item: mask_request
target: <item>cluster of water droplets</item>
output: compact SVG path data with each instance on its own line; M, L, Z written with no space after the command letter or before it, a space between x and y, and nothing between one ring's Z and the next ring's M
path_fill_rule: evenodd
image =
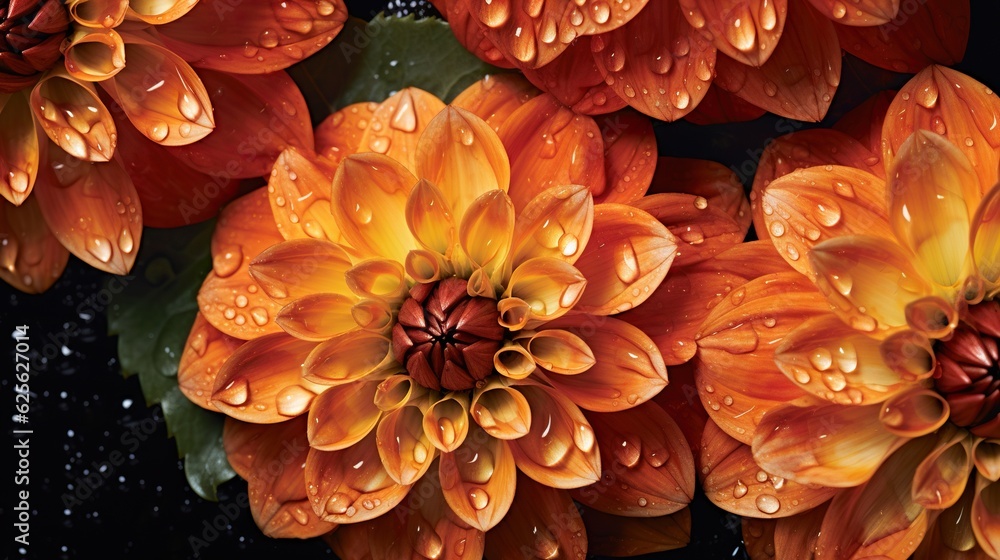
M256 36L246 40L243 50L243 56L263 62L273 56L273 52L277 51L281 57L286 57L295 61L305 58L305 48L321 48L333 40L335 34L326 32L329 28L337 6L329 0L271 0L274 11L274 20L280 25L279 29L268 27L260 30ZM313 47L306 44L311 38L315 40ZM317 31L316 27L321 27L323 31Z
M106 161L111 158L117 143L117 136L114 124L103 104L92 94L83 90L79 86L61 78L50 78L38 87L38 95L33 97L38 103L35 113L50 138L65 151L76 158L88 161ZM27 185L19 180L16 185ZM65 101L55 101L61 98Z

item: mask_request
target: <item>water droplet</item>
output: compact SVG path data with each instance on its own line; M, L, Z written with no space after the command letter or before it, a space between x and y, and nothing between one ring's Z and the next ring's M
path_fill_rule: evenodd
M110 261L112 254L112 248L109 240L103 237L95 235L88 235L86 242L86 247L87 251L101 262L106 263Z
M768 494L762 494L757 497L755 502L757 509L766 514L775 514L780 508L780 502L775 496Z
M235 299L235 303L237 307L242 308L246 307L248 304L248 300L247 296L240 294Z
M236 272L240 267L243 261L243 254L241 248L237 246L230 246L224 248L217 254L213 258L213 270L218 277L223 278L230 276Z
M281 390L276 396L277 412L282 415L288 417L296 417L307 411L315 395L310 391L298 385L291 385Z
M578 423L573 433L574 442L580 450L586 453L592 450L596 441L595 435L592 428L586 424Z
M412 132L416 129L417 123L416 112L414 106L414 101L408 89L404 89L400 94L398 104L394 113L390 121L390 126L395 129L406 132Z
M269 49L278 46L279 42L278 34L275 30L267 28L263 30L258 37L258 44L263 47Z
M267 324L269 320L269 316L267 311L261 307L256 307L250 310L250 315L254 323L259 326L263 326Z
M733 491L733 497L737 499L744 497L748 492L748 488L741 480L737 480L734 486Z
M203 110L201 103L195 99L193 95L185 91L180 94L178 98L178 109L183 116L190 121L194 121L202 114Z
M127 227L122 229L119 236L118 243L120 250L125 254L131 253L134 248L134 240L130 231Z
M626 284L631 284L639 278L640 270L639 272L638 258L631 242L626 241L615 250L614 266L616 274L621 281Z
M784 234L785 230L783 224L777 221L771 223L769 229L770 233L775 237L780 237Z
M327 513L335 515L341 515L347 512L353 502L350 496L346 494L337 492L330 496L325 506Z
M485 509L489 504L489 500L490 498L487 492L481 488L473 488L468 492L469 501L473 508L478 511Z
M152 124L146 131L148 137L152 140L158 142L163 141L168 136L169 130L167 123L161 121Z
M241 406L245 404L249 397L249 382L244 378L238 378L232 380L224 387L218 391L213 395L213 399L218 400L232 406Z
M826 371L832 366L833 360L831 352L825 348L816 348L809 356L809 360L813 367L818 371Z

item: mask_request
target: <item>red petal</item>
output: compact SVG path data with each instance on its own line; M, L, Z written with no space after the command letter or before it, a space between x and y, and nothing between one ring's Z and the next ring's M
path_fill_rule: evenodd
M0 200L0 278L20 290L29 293L41 293L48 289L61 275L68 261L69 253L52 233L43 217L36 197L30 197L20 206L14 206L5 200Z
M446 18L456 38L464 47L482 60L500 68L514 68L513 64L504 58L504 55L486 35L483 26L469 11L469 4L463 0L437 0L434 5Z
M875 27L837 26L837 34L845 51L873 65L897 72L913 73L930 64L954 65L961 61L964 56L970 32L971 20L969 0L922 0L918 2L901 1L899 11L892 20Z
M874 154L881 154L881 143L882 127L890 104L895 95L896 91L883 91L874 95L860 105L856 107L840 118L833 128L848 135L857 140Z
M901 0L855 0L850 7L836 0L810 0L813 6L825 16L844 26L870 27L886 23L895 18L900 8Z
M774 52L760 68L751 67L725 56L718 56L716 84L754 104L778 115L804 121L819 122L826 114L840 81L841 67L841 53L833 24L805 3L794 3L790 8L786 28Z
M316 52L331 41L341 30L348 15L343 0L325 0L321 3L310 0L275 0L234 5L227 0L201 0L182 18L153 28L166 46L198 67L236 73L266 73L285 68Z
M745 100L738 96L723 89L718 84L714 84L708 90L701 102L684 118L689 122L700 125L731 123L751 121L763 116L767 111Z
M628 203L640 199L648 190L657 166L657 144L652 124L648 118L633 111L622 111L596 120L602 128L605 148L605 159L606 189L593 201L598 204L607 202Z
M208 91L215 118L216 129L205 138L191 145L171 148L173 153L192 167L210 175L227 179L265 176L270 172L272 164L285 147L292 146L313 150L313 137L307 107L296 85L286 73L278 72L261 76L236 75L201 69L199 73Z
M612 112L626 107L626 101L617 95L606 82L591 53L591 41L589 37L581 37L574 42L558 57L547 65L537 69L523 68L524 75L531 83L545 91L576 112L594 115Z

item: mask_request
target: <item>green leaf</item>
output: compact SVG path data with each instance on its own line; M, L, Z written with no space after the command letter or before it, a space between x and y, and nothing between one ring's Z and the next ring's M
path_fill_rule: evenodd
M415 19L414 15L398 18L378 14L369 24L353 17L348 20L344 28L330 44L308 59L290 68L289 72L303 93L314 121L318 123L329 114L352 103L371 101L380 102L402 88L411 86L425 90L448 102L468 86L486 75L506 71L484 63L470 53L456 40L447 23L437 18Z
M110 279L106 288L114 297L109 313L109 333L119 335L118 352L124 376L137 374L147 405L160 404L167 424L168 434L176 439L179 456L184 458L186 476L193 489L203 498L215 500L217 486L235 476L226 458L222 445L223 416L203 409L189 401L179 389L176 378L180 356L197 312L196 292L211 268L210 243L214 221L197 225L167 230L146 228L132 276Z

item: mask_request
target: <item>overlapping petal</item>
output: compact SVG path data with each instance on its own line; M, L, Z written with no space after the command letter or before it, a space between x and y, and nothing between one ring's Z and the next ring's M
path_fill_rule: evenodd
M36 197L31 197L19 206L15 206L5 201L0 201L0 278L26 293L40 293L49 288L61 275L68 261L69 252L47 226Z

